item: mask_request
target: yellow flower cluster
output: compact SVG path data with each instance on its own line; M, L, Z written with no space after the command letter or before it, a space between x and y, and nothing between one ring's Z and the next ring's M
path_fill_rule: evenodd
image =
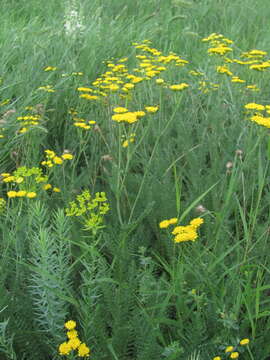
M48 66L43 70L46 72L50 71L54 71L57 70L57 67L53 66Z
M194 241L196 240L198 236L197 231L200 226L204 221L202 218L198 217L190 221L189 225L185 226L176 226L171 233L175 236L174 239L175 243L190 241ZM178 220L177 218L172 218L170 219L161 221L159 224L160 229L161 228L167 228L171 225L176 224Z
M198 238L198 234L197 231L200 226L204 221L202 218L196 218L192 220L191 220L188 226L179 226L175 227L172 233L175 237L174 240L176 243L190 241L194 241Z
M225 74L229 76L232 76L233 75L231 71L230 71L226 65L222 65L224 66L217 66L217 68L216 69L218 73Z
M56 91L54 90L52 85L44 85L46 86L42 86L37 89L40 90L41 90L45 92L52 93Z
M68 152L64 152L61 156L57 156L55 152L51 150L45 150L45 154L46 160L42 161L41 164L41 165L51 168L57 165L62 165L65 160L71 160L73 159L73 155Z
M38 188L40 188L43 190L47 190L52 189L53 192L60 192L61 190L56 187L52 187L52 185L48 183L48 176L44 174L41 168L34 167L30 168L24 166L20 167L11 174L9 173L1 173L2 181L3 183L10 184L13 186L19 186L19 190L11 190L7 191L8 198L23 198L25 197L31 199L36 197Z
M171 85L168 87L172 90L177 91L185 90L184 89L190 86L186 83L180 83L182 84L177 84Z
M60 355L61 355L65 356L70 354L73 350L77 350L77 355L80 357L88 357L90 354L90 350L85 343L82 343L78 336L78 334L77 330L75 330L76 326L76 322L72 320L70 320L65 323L65 328L67 329L67 333L66 333L68 340L60 344L58 350Z
M170 219L161 221L159 224L159 227L162 228L167 228L171 225L173 225L177 223L178 219L176 218L172 218Z
M270 118L269 116L267 117L263 115L260 111L263 112L267 112L265 113L270 114L270 105L263 105L255 103L249 103L244 106L248 111L249 112L253 112L253 114L250 118L251 121L268 128L270 128Z
M122 142L122 147L126 148L127 146L128 148L129 144L133 143L135 140L135 135L136 135L135 133L131 133L128 138L129 139L124 140L123 144Z
M103 192L97 192L93 198L89 191L85 189L81 194L77 195L76 200L69 203L69 208L66 209L66 216L72 216L81 217L84 225L85 230L90 230L95 234L100 229L104 227L102 224L104 216L109 210L109 205L107 201L106 194Z
M75 109L71 108L69 111L69 114L72 116L73 124L75 127L86 130L89 130L93 127L91 126L96 124L96 121L92 120L87 120L83 118L77 116L78 114L78 113ZM82 91L87 91L87 88L77 88L80 89L85 89Z
M208 50L207 52L211 55L214 54L223 56L224 55L229 52L232 52L232 48L228 45L232 45L233 43L233 41L229 39L225 38L222 34L219 34L213 33L207 37L202 39L203 42L209 42L211 46Z
M233 346L229 345L231 346L227 346L224 351L226 355L229 355L229 358L232 359L237 359L239 356L239 352L235 350L237 350L237 346ZM240 346L245 346L249 344L250 340L247 338L243 338L239 343ZM212 359L214 360L219 360L223 359L219 356L217 356Z
M41 120L41 116L38 114L27 114L29 115L21 116L17 117L17 120L20 121L21 127L19 131L19 133L24 133L28 131L30 127L34 126L39 125Z
M131 71L124 63L128 62L128 58L119 59L118 62L109 61L107 64L107 70L99 77L92 82L90 86L86 86L78 87L77 90L81 93L79 97L90 100L98 100L103 99L111 95L121 97L130 99L134 90L138 84L144 81L148 81L155 77L156 84L163 85L168 88L171 87L166 85L165 80L159 77L161 73L167 70L167 65L184 66L189 63L189 62L172 52L167 55L163 55L162 52L150 46L150 41L146 40L141 43L133 43L133 46L142 53L135 56L139 63ZM172 90L182 90L189 85L185 83L172 85ZM133 122L134 120L134 116L127 120Z
M157 106L146 106L145 109L147 111L138 111L130 112L127 108L123 107L117 107L113 109L114 115L112 115L112 120L118 122L126 122L130 124L131 124L138 121L138 119L146 115L146 113L146 112L151 113L154 113L158 111L159 107Z

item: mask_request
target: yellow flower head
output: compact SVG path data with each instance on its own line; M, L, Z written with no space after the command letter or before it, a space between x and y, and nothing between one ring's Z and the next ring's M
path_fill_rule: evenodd
M69 342L65 342L61 344L60 343L59 350L59 354L62 355L69 355L69 354L72 350L71 346Z
M28 192L26 195L26 197L30 198L34 198L38 195L34 192Z
M240 341L240 345L243 346L248 345L250 341L248 338L245 338Z
M233 359L237 359L239 357L239 353L237 352L233 352L230 354L230 358Z
M170 224L168 220L164 220L160 222L159 225L160 228L167 228Z
M196 218L190 221L190 225L196 229L197 228L202 224L204 223L204 219L199 217L197 218Z
M146 106L145 108L147 112L152 113L154 113L158 111L159 107L157 106Z
M76 322L72 320L70 320L66 322L65 325L66 329L71 330L75 329L76 327Z
M235 349L234 348L233 346L228 346L227 348L226 346L225 353L231 352Z
M69 343L70 347L74 350L78 348L80 346L81 342L78 337L73 337L75 338L71 338L68 343Z
M87 344L83 343L78 347L78 356L80 357L89 356L90 352L90 349L85 345Z

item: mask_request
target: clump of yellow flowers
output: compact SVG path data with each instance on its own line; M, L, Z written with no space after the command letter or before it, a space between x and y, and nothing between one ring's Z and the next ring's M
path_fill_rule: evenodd
M265 112L266 114L270 114L270 105L265 105L254 103L249 103L244 106L248 113L252 113L252 115L250 118L251 121L263 126L270 128L270 118L269 116L265 116Z
M68 152L64 152L61 156L56 155L56 154L54 151L50 150L45 150L45 152L46 160L42 161L41 164L41 165L46 166L50 168L56 165L62 165L65 160L71 160L73 159L73 155Z
M171 233L175 236L174 239L175 243L190 241L195 241L198 237L198 232L197 234L198 229L200 226L204 221L202 218L198 217L190 221L189 225L183 226L176 226ZM178 220L177 218L170 218L172 219L164 220L158 224L160 228L167 228L171 225L176 224Z
M224 351L227 356L229 356L230 359L238 359L240 354L241 350L237 351L237 346L233 346L229 345L231 346L227 346ZM243 338L245 339L240 340L239 344L241 347L246 346L248 345L250 341L248 338ZM212 359L215 360L222 360L222 357L220 356L216 356Z
M8 198L25 198L32 199L37 197L37 191L41 189L46 190L52 189L53 192L60 192L60 188L54 187L48 183L49 175L44 174L42 169L38 167L29 168L25 166L21 166L12 173L1 173L2 182L7 184L10 190L7 193ZM19 188L15 190L14 187L18 187Z
M90 230L95 235L99 229L103 228L103 220L104 216L109 210L109 204L108 204L105 192L97 192L93 198L89 191L85 189L81 194L77 195L76 200L69 203L69 208L66 209L66 216L74 216L81 217L84 225L84 230Z
M80 357L88 357L90 354L90 350L86 345L85 343L82 343L78 336L78 334L77 330L75 330L76 326L76 322L72 320L70 320L65 323L65 328L67 329L67 333L66 333L68 340L60 344L58 349L60 355L69 355L73 350L77 350L77 355Z

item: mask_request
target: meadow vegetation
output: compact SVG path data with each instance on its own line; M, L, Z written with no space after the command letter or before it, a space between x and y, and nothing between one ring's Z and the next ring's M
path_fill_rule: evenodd
M146 0L97 0L87 1L63 0L42 2L31 0L1 0L0 107L0 224L1 247L0 266L0 358L4 360L50 360L87 358L95 360L173 360L270 359L270 304L269 210L270 108L270 39L269 30L270 8L266 0Z

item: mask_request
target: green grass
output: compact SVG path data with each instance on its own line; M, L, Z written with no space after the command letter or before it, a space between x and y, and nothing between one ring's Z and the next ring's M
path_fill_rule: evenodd
M262 72L237 64L227 64L234 74L246 80L246 84L231 83L229 76L217 73L216 67L224 63L222 56L206 54L209 44L201 41L215 31L234 41L232 58L240 58L241 52L256 49L268 51L270 46L269 23L270 9L266 0L251 1L207 0L90 1L86 2L46 0L46 2L1 0L0 123L4 136L0 141L0 173L12 173L23 166L42 168L52 186L60 188L62 192L46 191L30 177L20 184L5 183L1 177L0 195L6 202L0 210L1 247L0 266L0 358L4 360L54 360L62 358L75 359L75 354L68 357L60 356L57 349L65 339L64 322L75 319L81 340L89 346L92 360L187 360L207 360L215 357L230 358L224 349L230 345L237 346L242 338L250 338L249 346L238 346L241 359L267 360L270 356L269 333L269 278L269 147L268 130L248 120L243 105L253 102L269 106L269 69ZM130 72L140 64L134 55L143 53L133 45L147 39L164 55L174 52L190 63L182 67L166 64L167 70L149 80L136 84L129 98L120 98L116 92L98 102L80 98L77 88L89 86L106 71L109 60L115 63L127 56L126 66ZM66 216L65 210L78 194L87 188L94 198L96 192L105 192L110 208L99 227L92 225L85 231L85 218ZM162 220L177 217L180 225L187 225L190 220L201 215L204 220L196 242L174 243L171 232L158 227ZM126 106L131 111L159 105L158 112L141 117L134 125L112 121L113 107ZM46 148L61 156L67 149L75 158L52 168L41 167ZM64 27L72 2L83 26L82 31L66 35ZM33 114L41 117L40 125L32 126L24 133L17 117L29 114L28 106L34 106ZM76 109L79 117L97 122L87 131L73 125L71 109ZM7 191L23 190L27 181L28 191L36 191L37 198L8 198ZM189 88L178 92L154 83L157 77L164 78L167 84L188 83ZM198 88L200 79L220 86L205 93ZM41 91L37 88L51 84L56 92ZM248 84L256 84L260 91L251 91L244 88ZM134 141L125 148L121 145L134 133ZM190 74L191 70L203 72L203 78ZM56 66L58 70L45 72L46 66ZM205 207L201 214L197 206ZM84 75L70 75L81 71Z

